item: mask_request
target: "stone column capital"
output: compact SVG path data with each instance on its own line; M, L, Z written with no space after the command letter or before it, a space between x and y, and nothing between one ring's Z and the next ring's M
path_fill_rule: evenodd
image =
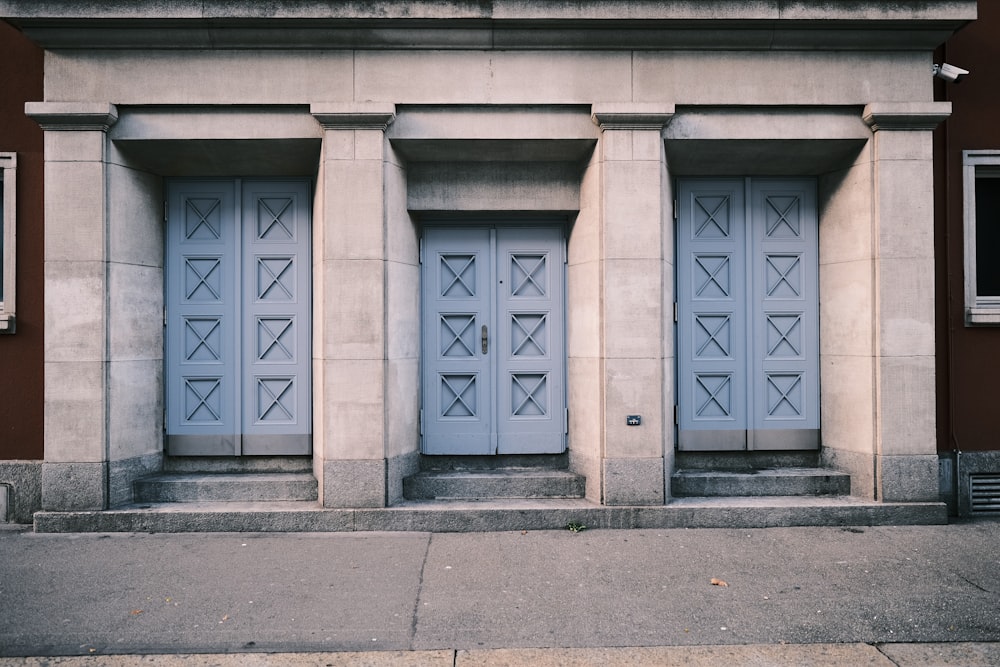
M931 131L952 114L952 102L920 102L912 103L874 102L865 106L863 113L863 120L874 132L889 130Z
M660 131L669 123L675 112L675 107L671 104L649 103L597 103L592 105L592 119L603 131L610 130L651 130Z
M383 131L395 120L395 105L391 103L366 103L319 103L310 105L310 112L322 126L326 130L355 130L362 129L371 130L375 129Z
M34 120L46 131L96 131L105 132L118 121L118 111L115 105L108 103L70 102L30 102L25 102L25 114Z

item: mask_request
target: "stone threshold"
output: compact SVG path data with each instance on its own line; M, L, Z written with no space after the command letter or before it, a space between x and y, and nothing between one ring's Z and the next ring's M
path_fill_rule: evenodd
M771 527L822 526L930 525L948 523L945 503L879 503L846 496L827 497L768 497L678 498L663 506L601 506L582 499L518 499L481 501L410 501L388 508L354 509L325 509L309 501L169 503L129 505L103 511L39 512L34 514L34 530L39 533L114 532L336 532L371 531L470 532L576 529L760 528Z

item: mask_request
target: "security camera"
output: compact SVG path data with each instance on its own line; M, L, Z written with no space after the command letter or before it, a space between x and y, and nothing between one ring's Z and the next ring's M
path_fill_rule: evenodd
M971 73L965 69L946 63L933 65L933 73L936 77L949 82L960 83L965 76Z

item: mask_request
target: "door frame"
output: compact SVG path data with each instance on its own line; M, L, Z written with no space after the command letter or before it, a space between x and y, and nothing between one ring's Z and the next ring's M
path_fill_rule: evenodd
M466 217L427 217L421 221L419 232L421 274L420 297L420 371L419 375L420 393L420 455L457 455L550 454L566 452L568 444L568 385L567 250L569 223L565 216L506 215L499 213ZM427 361L424 335L429 329L425 319L429 314L424 297L426 233L429 229L481 229L491 230L488 252L490 253L490 279L493 284L489 315L494 329L490 344L498 351L501 338L496 324L501 319L499 313L500 301L496 295L498 245L496 232L500 230L523 229L549 229L557 234L560 255L558 277L561 283L561 303L556 306L561 321L558 334L559 357L554 360L560 373L558 393L551 396L560 403L561 415L553 415L561 427L558 446L526 447L518 451L505 451L499 443L499 428L495 422L490 428L489 443L483 451L469 452L441 451L428 451L426 436L428 429L426 392L428 384L426 374L430 372ZM492 354L489 359L492 380L490 404L493 416L498 415L501 405L498 354Z

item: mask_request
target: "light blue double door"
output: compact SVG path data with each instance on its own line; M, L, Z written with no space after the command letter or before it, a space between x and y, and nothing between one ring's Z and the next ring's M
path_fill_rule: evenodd
M819 445L819 360L818 223L814 179L737 179L685 179L678 182L677 268L678 448L683 451L816 449Z
M201 179L168 182L165 257L165 305L166 445L170 455L305 455L311 453L310 322L311 296L310 238L311 184L302 180Z
M567 423L565 389L565 247L562 226L481 226L426 226L422 242L422 402L421 419L422 451L426 454L474 455L559 453L565 450Z

